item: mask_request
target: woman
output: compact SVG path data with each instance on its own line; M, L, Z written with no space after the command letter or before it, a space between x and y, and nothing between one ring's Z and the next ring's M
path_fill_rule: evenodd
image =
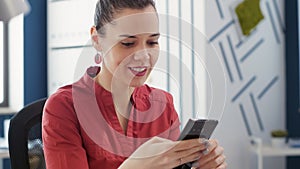
M172 95L159 89L152 88L144 84L158 58L159 48L158 40L160 35L158 29L158 18L153 0L99 0L96 7L95 18L95 26L90 29L94 48L99 52L95 57L95 62L99 64L102 62L102 67L90 67L84 76L78 81L72 84L61 88L48 99L44 111L42 126L44 149L47 169L69 169L130 168L173 168L188 162L194 162L192 166L204 169L222 169L226 167L225 157L223 153L223 148L219 146L216 140L208 140L196 139L181 141L176 141L180 134L178 117L173 105Z

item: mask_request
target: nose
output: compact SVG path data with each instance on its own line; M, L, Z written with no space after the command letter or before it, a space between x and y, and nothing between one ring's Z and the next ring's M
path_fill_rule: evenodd
M135 51L134 58L136 60L146 60L150 59L150 52L145 48L141 50L140 50L136 52Z

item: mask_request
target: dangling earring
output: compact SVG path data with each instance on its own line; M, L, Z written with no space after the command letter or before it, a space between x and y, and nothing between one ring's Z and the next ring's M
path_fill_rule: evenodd
M100 64L101 63L103 59L102 52L98 51L96 55L95 56L94 60L96 64Z

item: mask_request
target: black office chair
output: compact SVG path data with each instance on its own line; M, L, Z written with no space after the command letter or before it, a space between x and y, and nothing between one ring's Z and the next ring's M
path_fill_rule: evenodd
M8 137L9 141L9 150L11 165L11 169L45 169L45 163L44 159L43 150L41 129L41 125L44 103L48 99L44 98L27 105L11 118Z

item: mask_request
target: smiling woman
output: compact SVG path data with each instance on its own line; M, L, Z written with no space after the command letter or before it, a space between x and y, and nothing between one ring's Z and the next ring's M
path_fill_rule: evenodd
M223 148L214 140L193 139L181 141L177 141L180 134L180 121L173 102L173 96L166 91L144 84L154 68L160 53L159 40L160 36L158 14L153 0L99 0L96 6L94 23L90 29L91 41L96 53L90 53L82 58L93 60L99 65L88 68L85 73L78 81L60 88L48 98L44 108L42 127L43 144L47 169L63 169L67 168L78 169L92 169L105 168L116 169L147 168L173 168L188 162L194 162L193 167L217 169L225 169L227 165L223 153Z

